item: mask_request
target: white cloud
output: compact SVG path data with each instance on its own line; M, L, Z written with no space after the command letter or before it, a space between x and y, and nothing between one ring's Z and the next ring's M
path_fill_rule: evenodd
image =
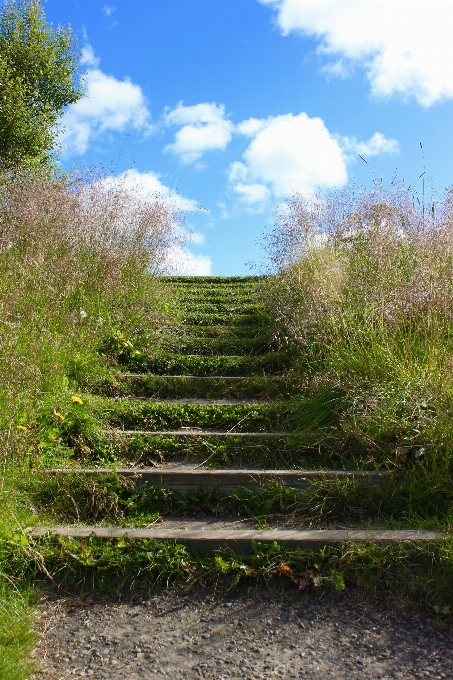
M248 167L242 162L234 161L236 162L231 163L228 169L228 180L231 185L239 181L245 181L248 179L249 171Z
M246 136L251 137L255 136L266 124L263 119L257 119L252 117L244 121L237 125L236 131Z
M354 159L357 152L362 155L373 156L384 153L394 153L398 151L398 144L396 140L387 138L381 133L377 132L366 142L360 142L356 138L342 137L331 133L320 118L311 118L303 112L298 115L286 114L262 120L251 119L237 126L242 130L246 129L251 135L252 128L256 130L255 136L244 153L242 162L235 161L228 168L228 182L231 190L237 194L241 203L248 209L263 210L272 196L278 199L289 194L296 186L311 194L314 188L330 188L344 184L347 180L347 164Z
M146 133L151 130L150 119L150 113L143 93L139 85L132 83L129 79L119 80L112 76L104 73L97 68L99 61L94 55L91 46L87 45L84 49L82 55L83 63L94 68L90 68L86 75L86 92L82 99L69 107L62 121L65 131L62 136L62 141L65 153L69 155L85 153L94 139L106 131L122 132L131 128Z
M103 13L108 17L112 15L116 10L116 8L112 6L107 6L107 5L102 8Z
M180 102L176 108L164 114L164 125L169 126L176 126L180 128L175 135L175 141L166 147L165 151L170 152L178 156L183 164L196 163L206 151L218 149L224 150L231 139L234 126L225 116L225 106L212 103L203 103L186 107Z
M234 186L234 191L239 197L242 203L249 208L253 208L253 211L263 211L270 197L271 192L265 185L257 183L245 184L247 183L239 182Z
M243 155L244 163L234 162L229 169L229 183L246 204L261 203L268 200L271 191L277 198L287 195L295 184L304 186L307 190L314 187L330 187L344 183L347 178L345 161L339 142L328 130L320 118L309 118L304 112L298 115L288 114L270 118L265 121Z
M230 164L227 174L228 176L228 183L231 189L237 196L240 202L249 212L260 212L264 210L270 197L271 193L268 188L263 184L252 182L252 174L248 166L241 162L236 161ZM263 126L255 128L258 130Z
M453 97L453 61L451 57L451 36L453 32L453 3L440 0L397 1L359 0L258 0L263 4L269 5L277 10L277 22L284 35L296 30L319 40L318 53L338 57L338 61L327 66L329 72L344 77L349 69L348 63L365 69L373 94L378 97L387 97L398 94L406 98L411 96L424 106L429 106L440 100Z
M188 232L188 241L192 243L194 243L198 245L203 245L205 242L205 237L203 233L199 232Z
M94 55L93 49L91 45L87 44L82 48L81 53L82 51L81 58L81 64L89 67L96 68L99 66L100 59Z
M175 246L171 248L166 260L165 268L169 274L188 275L194 275L207 276L211 274L212 261L210 257L205 255L196 255L179 246Z
M184 212L192 212L199 209L197 202L192 199L183 197L176 191L163 184L159 178L159 174L152 172L145 172L141 173L135 169L130 169L115 177L106 177L103 181L107 187L112 186L117 183L125 189L129 189L146 199L158 195L170 199L175 209Z
M338 138L341 145L346 152L351 151L367 157L376 156L382 154L395 154L399 152L399 145L397 140L393 139L387 139L381 132L377 132L366 142L358 142L355 138L345 137L340 137Z

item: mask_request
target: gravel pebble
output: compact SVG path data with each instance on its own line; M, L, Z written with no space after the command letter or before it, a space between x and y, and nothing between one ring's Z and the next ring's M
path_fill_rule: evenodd
M57 597L50 593L43 602L40 620L41 642L35 653L42 663L42 671L34 680L56 680L91 677L101 680L198 680L202 678L222 680L253 680L263 678L337 678L346 680L424 678L453 678L453 626L432 620L424 614L400 609L379 599L362 601L354 595L336 595L319 597L317 593L271 595L267 592L250 595L238 594L236 599L226 602L208 595L189 595L170 590L138 602L131 600L116 601L100 595L81 597Z

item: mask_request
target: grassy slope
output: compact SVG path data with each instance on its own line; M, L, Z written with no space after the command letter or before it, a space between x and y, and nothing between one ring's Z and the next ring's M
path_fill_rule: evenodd
M0 250L0 325L3 330L0 350L0 678L7 680L21 680L30 674L32 665L27 662L27 654L33 644L33 597L30 593L30 573L41 558L33 546L28 545L22 529L34 522L40 507L34 508L23 482L33 479L33 468L68 454L68 449L60 443L59 430L63 410L69 419L78 405L73 399L82 388L90 390L112 382L112 362L125 351L132 355L142 341L148 347L157 345L160 334L175 314L166 284L149 274L156 268L160 255L174 235L174 216L164 204L138 202L125 186L118 185L113 192L106 191L96 180L72 184L69 191L67 181L25 173L21 175L0 175L0 192L3 198L2 241L7 240L8 247ZM146 338L140 334L144 319L151 325ZM77 201L80 190L84 192L85 201ZM123 227L122 233L115 228L119 219ZM108 349L108 354L99 352L101 344Z
M257 546L255 557L198 557L179 546L46 539L35 546L25 545L16 527L36 523L31 516L38 512L38 523L71 521L147 525L169 510L247 514L260 526L283 516L318 528L335 525L450 528L453 508L450 459L449 380L441 386L437 374L444 376L450 334L427 333L421 334L414 325L392 334L389 329L379 334L354 307L342 320L331 316L328 337L316 342L325 326L312 328L309 347L294 336L294 344L301 349L289 375L269 380L255 378L254 372L281 370L285 364L253 355L257 335L265 339L260 351L268 349L270 316L259 312L240 317L225 316L217 301L213 282L177 279L181 299L196 312L180 315L184 325L171 338L149 336L136 315L106 329L98 323L96 292L84 298L83 308L93 309L92 322L77 321L77 332L52 355L52 343L45 345L46 363L40 367L40 398L20 412L11 412L10 421L27 429L11 429L8 452L10 471L19 464L20 480L12 474L3 480L6 512L2 512L0 570L21 586L20 595L4 579L2 616L12 634L0 636L0 677L22 679L31 671L20 665L32 643L28 580L40 573L42 556L48 569L68 583L91 585L134 583L139 573L143 584L169 577L179 584L222 583L227 587L239 582L282 575L281 564L288 564L287 576L297 582L315 582L333 586L360 584L367 587L382 585L441 609L451 604L452 541L427 546L344 546L312 555ZM156 460L156 454L186 456L202 462L209 454L212 467L252 465L322 468L360 467L408 470L408 478L373 490L356 484L316 487L315 493L295 494L276 485L243 496L224 499L210 493L188 499L152 488L140 492L114 478L97 480L90 486L75 475L63 482L28 473L31 461L42 465ZM208 446L140 436L123 441L112 440L99 433L107 421L112 425L165 427L189 424L228 427L252 410L251 422L258 428L281 422L299 430L299 439L281 444L208 441ZM139 397L283 397L283 410L267 404L255 409L182 406L159 407L131 399L113 402L112 397L132 395ZM311 299L300 284L300 268L295 278L269 279L260 305L284 301L286 334L298 327L291 324L298 307ZM120 378L121 371L212 372L245 368L250 377L243 381L216 381L140 376ZM230 294L237 290L236 310L249 299L257 280L220 282ZM200 353L185 354L201 337L216 338L224 354L221 360ZM154 321L168 318L169 295L148 298ZM156 285L144 278L129 292L127 282L121 290L123 305ZM179 336L183 354L175 361L162 353L177 347ZM59 368L44 378L46 368L53 359ZM22 346L29 354L35 350L22 338ZM289 304L285 303L288 287L293 293ZM74 395L82 396L83 405L72 401ZM85 398L85 391L100 395Z
M160 405L134 399L94 398L81 393L83 404L73 404L64 394L56 406L65 419L42 420L43 425L56 427L61 447L49 446L47 464L104 464L154 461L158 452L167 459L181 455L200 462L208 457L212 467L249 466L324 468L379 466L376 451L367 459L366 448L352 438L348 445L356 457L342 458L319 452L329 436L331 451L346 443L339 438L338 400L322 391L316 396L284 399L282 405L232 406L166 404ZM378 489L353 482L315 485L311 492L296 493L272 483L258 491L243 492L225 498L217 493L199 493L189 498L150 486L139 488L114 476L85 479L75 474L49 481L44 473L23 481L19 488L30 505L39 511L39 524L68 522L146 526L168 512L229 514L238 513L253 518L257 527L264 528L269 522L282 521L315 528L342 526L409 528L443 528L450 524L450 489L439 480L434 489L427 489L421 469L415 467L406 479L392 478ZM384 585L444 608L450 588L446 580L451 550L450 543L429 546L399 546L386 551L376 546L348 545L311 556L302 551L281 551L277 546L257 549L256 557L198 558L185 548L143 543L57 540L48 538L38 543L47 568L68 584L78 582L92 585L133 583L140 572L142 583L158 581L171 573L174 582L191 584L195 573L198 583L222 582L226 586L243 578L265 578L278 574L281 561L287 561L296 582L309 569L320 582L340 587L358 582L371 587ZM268 442L216 441L189 443L173 438L153 438L141 435L121 440L99 435L105 424L129 427L174 427L184 424L225 427L239 423L245 414L251 418L252 429L272 429L279 422L302 428L306 440L273 445ZM199 397L201 384L209 391L219 389L207 382L191 379L182 386L177 379L138 377L119 380L114 372L106 374L97 384L98 391L137 394L137 388L155 396L186 396L191 385ZM281 379L262 382L253 378L231 384L232 396L251 396L259 387L261 396L274 389L276 395L289 397L300 384L294 377L289 382ZM123 361L137 369L132 354L126 350ZM395 462L383 457L381 464L395 468ZM30 574L39 566L29 563ZM227 381L219 381L223 389Z

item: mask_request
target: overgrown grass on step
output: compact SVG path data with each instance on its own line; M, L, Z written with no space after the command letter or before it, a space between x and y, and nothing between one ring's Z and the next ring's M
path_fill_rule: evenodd
M251 518L259 528L275 526L322 529L331 529L348 527L365 528L399 528L449 530L453 523L452 499L453 493L450 485L440 479L436 489L426 488L424 475L418 472L384 478L378 484L356 479L331 480L319 479L298 490L285 486L276 478L255 488L247 485L225 494L221 489L208 490L201 487L186 494L158 485L141 481L139 468L137 478L123 477L113 472L93 472L88 475L76 471L50 475L45 473L27 477L20 485L30 504L39 514L40 524L45 526L66 524L113 525L136 527L150 526L166 515L233 517Z
M439 541L428 545L399 543L383 547L377 544L347 544L308 552L280 547L275 543L269 545L253 544L254 555L237 555L228 551L200 556L182 545L143 540L135 541L124 538L115 540L60 538L49 536L34 542L27 548L19 543L6 547L0 544L0 551L10 551L10 574L14 576L25 571L30 577L53 578L53 583L81 590L94 588L147 590L152 586L173 584L184 588L207 586L219 591L230 591L240 584L267 584L274 579L282 579L300 592L307 588L324 586L341 590L349 586L361 588L365 593L380 588L390 589L394 594L415 600L439 613L449 614L453 593L451 574L453 541ZM20 555L32 547L35 558L24 561Z

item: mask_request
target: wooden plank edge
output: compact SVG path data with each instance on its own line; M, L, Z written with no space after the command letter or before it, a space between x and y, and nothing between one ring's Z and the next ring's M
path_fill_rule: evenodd
M312 471L278 470L248 470L232 469L222 470L161 468L154 467L150 468L92 468L88 469L66 468L53 468L45 470L45 474L61 475L76 474L89 476L97 474L105 475L115 473L121 477L135 480L138 485L149 483L185 493L202 489L215 490L225 493L230 493L235 490L240 494L242 486L252 489L259 489L262 485L274 480L283 484L287 487L302 491L311 487L313 483L325 481L330 483L348 480L362 482L372 487L377 487L380 481L394 477L400 478L404 473L400 472L374 471Z
M154 540L164 542L173 541L186 545L193 545L200 553L209 550L230 549L241 553L252 552L252 542L271 543L275 542L286 547L310 550L322 546L331 546L351 542L368 542L384 544L399 542L432 542L444 539L445 535L438 532L422 530L314 530L310 531L288 530L246 530L210 529L196 530L136 529L116 527L110 528L88 527L79 528L71 527L42 527L31 529L28 534L36 539L49 533L56 536L79 538L97 537L103 539L114 539L127 537L132 540Z
M287 432L241 432L219 431L199 431L193 430L183 431L179 430L165 431L130 430L115 430L104 430L103 433L107 435L119 436L124 435L130 436L136 434L154 436L169 436L192 437L246 437L283 438L293 437L295 433Z
M119 375L119 378L141 378L145 377L150 378L163 378L167 379L171 378L205 380L270 380L282 378L283 377L278 375L258 376L234 376L212 375L208 376L186 375L173 375L163 374L141 373L125 373Z

